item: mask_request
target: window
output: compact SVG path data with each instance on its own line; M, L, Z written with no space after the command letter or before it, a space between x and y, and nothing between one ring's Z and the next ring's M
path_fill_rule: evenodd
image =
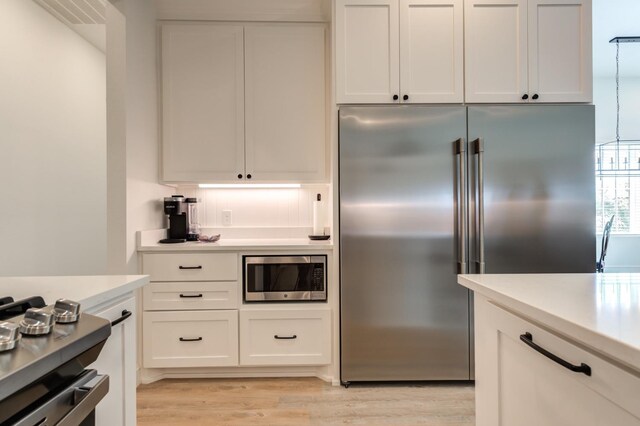
M599 145L596 150L596 231L601 234L605 224L610 220L611 216L616 215L610 232L620 234L640 234L640 141L615 141Z

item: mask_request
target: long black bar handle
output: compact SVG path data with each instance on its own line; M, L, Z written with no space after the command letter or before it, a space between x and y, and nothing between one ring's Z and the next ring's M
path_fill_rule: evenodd
M203 337L191 338L185 338L181 337L180 336L179 341L183 342L187 342L202 341L203 339Z
M182 298L202 298L203 296L203 294L194 294L190 295L186 294L180 294L179 297Z
M198 266L179 266L179 269L182 270L197 270L202 269L204 268L200 265Z
M289 340L296 339L297 337L297 335L288 336L284 336L274 335L275 340L276 339L285 340Z
M133 314L132 312L125 309L126 310L123 310L121 314L122 316L119 318L111 322L111 326L113 327L119 324L124 321L128 318Z
M584 363L577 365L572 364L566 361L554 354L541 347L533 342L533 338L531 333L527 332L524 334L520 335L520 340L522 341L530 347L543 355L548 358L573 372L580 373L590 376L592 374L590 366Z

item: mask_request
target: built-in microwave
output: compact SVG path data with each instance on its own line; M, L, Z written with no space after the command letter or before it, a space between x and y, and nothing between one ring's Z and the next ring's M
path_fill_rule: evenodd
M290 302L311 301L315 302L327 300L327 255L309 255L303 256L294 255L290 256L243 256L243 276L244 298L245 302Z

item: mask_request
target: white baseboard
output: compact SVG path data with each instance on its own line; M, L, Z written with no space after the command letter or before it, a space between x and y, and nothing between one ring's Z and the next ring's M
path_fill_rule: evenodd
M149 384L163 379L208 378L275 378L298 377L314 377L336 386L340 384L339 378L324 374L314 367L271 367L267 368L263 367L231 367L227 368L221 367L220 368L202 369L191 368L171 369L140 369L138 376L140 384Z

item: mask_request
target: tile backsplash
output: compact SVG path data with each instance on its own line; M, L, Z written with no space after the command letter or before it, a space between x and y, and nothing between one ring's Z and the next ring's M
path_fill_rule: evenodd
M305 227L312 226L313 220L313 202L316 198L316 194L321 194L324 201L325 217L329 218L329 185L306 185L300 188L246 189L202 189L190 187L179 187L177 192L187 197L197 197L200 203L199 207L200 223L202 227L223 227L223 210L230 210L232 218L232 227ZM330 225L329 219L325 225Z

